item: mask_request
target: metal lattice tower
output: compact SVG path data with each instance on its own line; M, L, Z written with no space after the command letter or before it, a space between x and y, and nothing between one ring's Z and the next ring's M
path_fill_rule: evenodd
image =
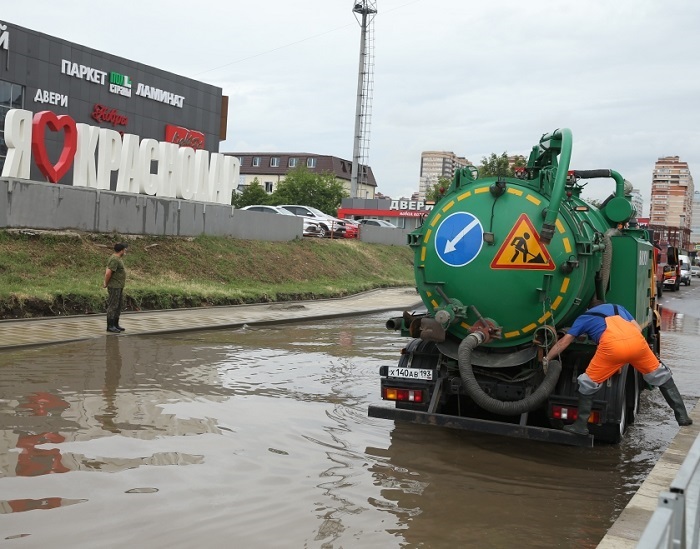
M374 83L374 35L373 20L377 13L376 0L354 0L353 12L358 22L361 26L361 36L355 121L352 171L351 180L351 198L358 198L358 184L367 183L372 102Z

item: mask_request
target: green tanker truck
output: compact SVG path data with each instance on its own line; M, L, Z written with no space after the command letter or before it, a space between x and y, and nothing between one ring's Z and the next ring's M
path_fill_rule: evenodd
M626 181L612 169L569 171L573 137L567 128L544 135L531 151L526 167L517 171L515 177L479 177L475 167L462 168L419 228L407 235L414 252L415 285L426 308L389 319L387 327L411 338L396 365L380 367L382 399L395 403L394 407L370 405L369 416L443 426L574 445L592 445L594 439L617 444L638 412L643 379L629 364L623 367L596 394L587 438L570 434L560 429L577 418L577 376L583 372L596 349L593 342L580 338L563 353L561 362L553 361L544 369L541 359L594 298L621 304L637 319L651 348L659 354L659 316L656 310L653 234L635 226L635 211L626 192ZM591 183L614 185L614 192L598 209L581 199L582 188Z

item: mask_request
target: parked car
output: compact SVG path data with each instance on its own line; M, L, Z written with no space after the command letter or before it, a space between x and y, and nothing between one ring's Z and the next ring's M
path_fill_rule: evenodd
M258 212L278 214L297 217L301 217L303 221L303 236L315 236L317 237L321 235L320 225L307 217L302 216L298 216L287 210L278 206L264 205L250 205L240 208L242 210L254 211Z
M691 281L690 258L686 255L679 255L680 269L680 282L687 286L690 285Z
M378 219L361 219L358 223L365 225L376 226L390 228L398 228L390 222L384 220Z
M346 219L342 220L346 223L346 230L345 235L344 233L345 238L357 238L359 235L359 229L360 225L357 221L350 219Z
M700 266L691 266L691 276L698 277L700 277Z
M324 237L331 236L343 238L346 231L346 225L345 221L326 214L315 208L301 205L281 205L280 207L285 209L296 215L307 217L318 224L321 232L319 236Z

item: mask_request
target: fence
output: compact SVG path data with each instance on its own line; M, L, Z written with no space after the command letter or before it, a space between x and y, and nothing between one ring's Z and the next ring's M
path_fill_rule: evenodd
M670 486L670 490L659 494L658 506L643 533L637 545L637 549L700 549L700 436L694 443Z
M275 215L236 209L228 205L94 189L90 188L13 179L0 179L0 228L59 230L70 229L89 232L192 237L200 235L225 236L241 239L269 241L288 241L303 237L303 221L298 217ZM364 242L392 245L407 245L407 230L362 226L359 238Z

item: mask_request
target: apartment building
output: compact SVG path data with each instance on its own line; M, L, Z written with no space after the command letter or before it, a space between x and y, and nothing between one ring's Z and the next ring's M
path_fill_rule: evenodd
M666 156L658 159L654 166L651 193L650 218L650 225L656 227L664 227L671 233L678 234L678 242L672 243L687 250L690 242L690 234L692 221L694 190L694 183L687 162L682 162L678 156Z
M310 172L319 174L332 173L338 181L342 183L346 191L350 193L351 185L352 161L333 156L304 153L228 152L224 155L239 157L241 165L238 189L240 192L257 178L261 186L268 194L272 194L276 189L278 184L284 179L289 171L300 166L306 166ZM372 169L368 166L360 165L361 176L358 180L357 189L357 198L368 199L374 199L377 185Z
M458 169L472 164L467 158L457 156L453 152L443 151L426 151L421 153L421 162L419 186L418 194L420 199L424 200L428 191L438 182L440 177L444 177L451 180Z

